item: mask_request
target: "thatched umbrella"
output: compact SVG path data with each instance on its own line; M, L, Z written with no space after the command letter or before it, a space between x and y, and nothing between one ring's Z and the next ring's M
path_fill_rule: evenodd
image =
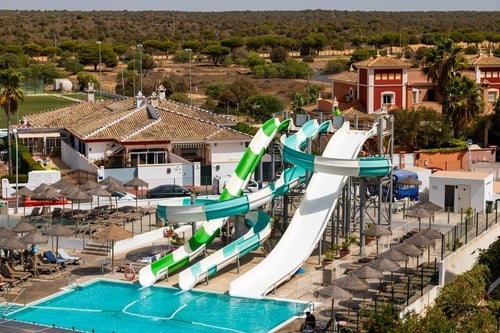
M353 296L350 292L346 290L335 284L331 284L331 285L323 288L318 291L318 294L326 298L331 298L331 319L333 323L334 321L334 300L337 299L342 300L347 299L351 299Z
M435 240L427 237L421 234L422 233L417 233L412 236L408 239L406 241L422 249L427 247L428 253L428 262L430 262L430 248L431 246L435 246Z
M384 278L384 274L380 271L373 267L367 264L364 264L359 268L352 271L351 274L361 279L378 279L379 281L379 293L380 291L381 280ZM366 297L364 295L363 302L363 307L364 309Z
M123 185L123 182L111 176L109 176L105 178L99 183L102 185L108 185L108 186L112 184L116 184Z
M31 244L35 245L42 244L46 244L48 241L48 237L42 234L37 231L32 231L22 237L21 240L27 244ZM32 261L34 262L34 266L33 270L36 274L37 271L36 266L36 258Z
M115 224L111 224L103 229L93 234L95 238L107 240L112 242L111 249L112 254L111 263L111 272L113 272L114 262L114 242L117 241L133 237L133 233L124 229L120 227Z
M351 291L359 292L363 292L365 300L366 292L369 288L369 284L365 281L355 276L355 275L350 274L338 279L333 281L332 283L337 285L346 290ZM347 321L349 321L350 313L350 303L349 305L347 319Z
M96 182L92 181L91 181L86 182L86 183L79 186L80 190L87 191L97 187L100 187L100 184Z
M420 232L420 234L428 238L433 239L441 239L442 237L442 233L437 230L430 227L427 228Z
M91 202L93 197L86 192L80 189L76 189L75 191L67 195L67 198L71 200L73 202L77 201L77 212L78 210L77 218L76 227L78 227L80 219L80 206L81 202Z
M125 191L125 187L123 185L114 182L107 186L106 185L106 190L111 193L110 198L110 204L114 192L121 192ZM117 212L118 210L118 198L119 197L115 196L115 205Z
M37 227L30 222L26 220L21 219L11 230L17 233L21 233L22 234L26 232L29 232L37 229Z
M368 264L371 266L382 272L386 272L387 271L391 273L391 283L393 280L393 272L394 272L400 269L400 265L396 262L386 258L379 258L377 259L372 261Z
M74 186L75 185L67 181L62 178L56 182L50 185L54 188L59 189L63 189L70 186Z
M48 241L48 237L44 235L39 232L34 230L29 232L20 238L21 240L27 244L46 244Z
M40 192L37 193L33 198L37 200L42 200L43 204L43 206L42 210L45 214L45 201L49 201L56 200L62 197L62 195L56 191L56 190L49 186ZM50 224L52 222L52 218L51 214L47 214L49 215ZM49 207L49 213L50 211L50 205Z
M22 250L26 247L26 243L23 240L16 237L11 237L3 239L0 242L0 248L7 250Z
M40 193L49 188L53 188L51 186L45 183L43 183L41 184L33 190L33 192L38 193Z
M418 218L419 226L419 232L421 229L421 218L429 218L429 227L431 223L431 219L433 215L434 214L425 209L421 208L414 208L416 209L409 210L406 212L406 216L410 217L414 217Z
M367 236L371 236L376 238L376 253L378 256L379 250L379 238L383 236L390 235L391 235L391 231L386 227L376 224L372 224L371 226L363 231L362 232L363 235Z
M24 188L18 190L13 193L16 197L16 201L18 200L18 196L28 197L32 197L36 194L34 193L36 192L32 191L26 187L22 187ZM23 207L23 215L26 215L25 210L26 210L26 206L24 204Z
M418 204L414 206L417 208L422 208L432 213L440 212L444 209L440 206L432 202L428 201L423 203L418 203Z
M414 257L417 258L417 268L418 266L418 261L420 256L422 255L423 251L414 245L405 241L405 242L400 243L393 247L394 250L406 255L410 257ZM405 267L404 276L406 279L407 271L407 260L405 263Z
M100 187L96 187L86 192L90 195L93 196L97 196L98 218L100 213L99 211L100 209L99 197L111 197L111 193L108 191Z
M422 184L422 182L414 177L410 176L407 177L400 180L398 180L398 183L402 185L413 186L418 186Z
M73 230L65 226L64 227L61 223L57 223L52 226L43 232L46 235L51 236L55 236L56 238L56 248L55 252L57 257L58 249L58 243L59 237L72 235L74 232Z
M124 186L129 187L133 187L135 188L136 200L136 212L138 209L138 189L141 187L146 187L146 189L149 185L147 182L141 179L136 176L132 179L128 181L124 184Z

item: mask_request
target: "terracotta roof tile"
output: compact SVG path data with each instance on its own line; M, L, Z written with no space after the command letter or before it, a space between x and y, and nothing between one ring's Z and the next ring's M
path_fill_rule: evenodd
M353 65L359 67L396 67L400 68L402 67L406 67L408 68L412 66L410 63L404 60L390 56L378 56L380 57L372 58L354 63Z
M487 66L500 67L500 58L492 55L486 54L481 54L477 56L468 60L469 64L469 65L474 66L478 65L481 66Z
M88 141L99 140L115 140L121 142L156 142L160 141L183 142L230 141L234 140L250 141L252 136L224 127L235 123L227 117L217 115L208 111L169 101L162 101L156 109L158 119L154 119L150 116L146 106L136 109L132 97L124 100L107 102L90 102L64 108L37 113L24 118L28 123L28 128L63 128L80 138Z

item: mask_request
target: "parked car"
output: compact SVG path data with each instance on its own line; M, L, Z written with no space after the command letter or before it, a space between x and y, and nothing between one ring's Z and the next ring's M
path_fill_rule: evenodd
M136 196L134 194L126 192L118 191L114 192L110 195L116 200L121 201L134 201L136 200Z
M179 197L190 196L192 191L179 185L173 184L167 184L165 185L160 185L153 188L147 191L146 196L148 198L162 198Z
M256 181L251 179L248 183L245 189L244 188L244 193L250 193L257 192L259 189L259 185Z

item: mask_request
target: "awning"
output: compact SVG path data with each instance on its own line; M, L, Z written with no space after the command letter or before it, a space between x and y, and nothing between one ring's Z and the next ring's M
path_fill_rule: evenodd
M51 138L60 137L60 133L58 132L18 132L18 137L21 138L44 138L42 137Z

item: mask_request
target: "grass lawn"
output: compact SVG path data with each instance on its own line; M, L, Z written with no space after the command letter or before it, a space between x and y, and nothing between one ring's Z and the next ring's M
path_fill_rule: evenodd
M17 114L11 116L11 124L17 123L17 119L21 119L25 115L34 113L50 109L58 108L72 105L77 103L57 96L35 96L25 95L24 101L19 103L19 108ZM7 121L4 111L0 115L0 128L7 128Z

